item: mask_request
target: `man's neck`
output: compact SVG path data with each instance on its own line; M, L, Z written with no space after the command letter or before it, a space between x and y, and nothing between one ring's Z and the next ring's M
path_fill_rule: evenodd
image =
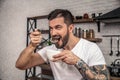
M67 44L64 48L66 50L72 50L79 41L81 39L75 36L72 36L69 40Z

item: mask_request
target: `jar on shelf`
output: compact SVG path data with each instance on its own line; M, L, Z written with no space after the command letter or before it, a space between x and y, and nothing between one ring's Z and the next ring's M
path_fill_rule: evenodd
M93 29L89 29L89 38L91 39L95 38L95 34Z
M74 36L75 34L75 36L80 38L81 36L81 28L75 28Z
M82 30L82 38L88 38L89 34L88 30Z

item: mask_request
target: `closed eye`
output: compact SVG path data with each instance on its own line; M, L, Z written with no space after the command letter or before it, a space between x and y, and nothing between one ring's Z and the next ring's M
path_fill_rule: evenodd
M55 29L59 30L63 28L62 27L61 25L57 25L56 27L55 25Z

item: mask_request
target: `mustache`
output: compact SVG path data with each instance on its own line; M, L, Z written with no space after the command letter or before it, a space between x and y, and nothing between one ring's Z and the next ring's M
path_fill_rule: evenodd
M55 35L51 37L50 40L53 44L55 44L60 40L61 36L59 35Z
M61 35L55 35L51 37L53 41L54 40L58 40L63 37L59 36Z

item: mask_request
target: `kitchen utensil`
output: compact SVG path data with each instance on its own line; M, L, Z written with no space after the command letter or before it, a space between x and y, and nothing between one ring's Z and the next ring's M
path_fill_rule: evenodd
M115 59L114 62L112 62L111 66L107 66L111 76L118 77L120 77L120 59Z
M119 45L119 37L117 37L117 52L116 56L120 56Z
M113 55L112 44L112 40L113 40L111 36L110 43L110 54L108 55L112 56Z

